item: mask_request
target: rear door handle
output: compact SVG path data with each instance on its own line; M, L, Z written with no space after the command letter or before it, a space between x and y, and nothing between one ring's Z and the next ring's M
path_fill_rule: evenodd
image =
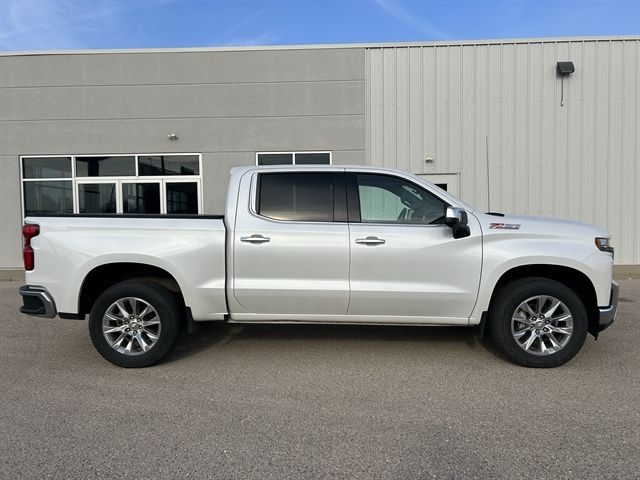
M239 239L243 242L245 242L257 244L265 243L270 241L270 238L258 234L254 234L250 236L244 236Z
M376 245L385 244L386 242L385 240L375 236L369 236L365 238L355 239L355 243L359 244L372 245Z

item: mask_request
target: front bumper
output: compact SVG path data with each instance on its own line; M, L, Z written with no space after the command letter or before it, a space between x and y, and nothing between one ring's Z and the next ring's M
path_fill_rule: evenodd
M19 288L19 293L22 297L23 301L23 305L20 309L20 312L29 315L50 318L54 318L57 314L55 303L50 293L44 287L35 287L26 285Z
M598 332L599 332L607 328L614 322L617 311L618 306L619 292L619 286L617 282L613 281L612 280L610 301L610 305L606 307L599 307Z

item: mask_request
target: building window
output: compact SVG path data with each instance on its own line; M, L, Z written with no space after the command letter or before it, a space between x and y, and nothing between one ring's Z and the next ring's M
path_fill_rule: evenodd
M256 165L331 165L331 152L327 151L315 152L260 152L256 153Z
M128 176L136 176L136 171L135 156L102 156L98 157L93 156L89 157L75 157L76 177L105 177Z
M160 184L155 182L143 183L127 183L123 184L123 213L148 214L157 214L161 213Z
M64 213L73 213L73 196L72 163L71 157L61 156L23 158L21 162L23 179L23 207L25 215Z
M24 216L43 214L84 213L90 214L113 213L197 214L202 212L201 168L201 154L130 154L126 155L85 155L21 157Z
M160 176L169 175L173 176L184 175L199 175L200 171L199 159L198 155L152 155L147 156L139 156L138 160L139 176Z
M79 204L78 213L117 213L116 188L116 183L80 183L78 186L78 202Z
M172 214L180 214L189 213L197 209L198 201L198 185L192 182L166 182L166 197L167 213Z

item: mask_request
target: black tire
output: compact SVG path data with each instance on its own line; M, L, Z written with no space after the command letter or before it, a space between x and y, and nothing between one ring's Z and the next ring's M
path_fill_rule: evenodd
M163 359L173 348L179 339L184 323L184 313L174 294L162 287L154 283L142 280L129 280L114 285L101 294L95 302L90 313L89 324L90 337L95 348L106 360L118 366L128 368L139 368L154 365ZM155 309L159 321L157 326L158 338L148 351L137 353L133 355L118 352L108 342L103 333L103 318L108 308L120 299L134 297L144 301ZM135 349L142 350L139 342L134 341ZM132 337L128 336L122 342L126 342ZM115 332L114 336L120 335Z
M522 366L538 368L547 368L559 366L567 362L577 354L585 342L588 329L588 319L585 307L579 296L572 289L561 283L550 279L539 277L529 277L520 279L507 285L500 291L492 302L488 317L490 334L497 349L511 361ZM565 345L557 351L545 355L532 353L524 349L514 337L512 330L512 317L520 305L528 299L541 295L555 297L567 307L572 317L573 325L572 333ZM541 340L534 340L534 346L540 346Z

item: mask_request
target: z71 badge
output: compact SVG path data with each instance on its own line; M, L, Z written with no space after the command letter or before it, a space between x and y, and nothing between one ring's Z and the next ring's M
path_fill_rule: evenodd
M496 223L490 223L490 229L508 229L517 230L519 229L521 224L516 224Z

